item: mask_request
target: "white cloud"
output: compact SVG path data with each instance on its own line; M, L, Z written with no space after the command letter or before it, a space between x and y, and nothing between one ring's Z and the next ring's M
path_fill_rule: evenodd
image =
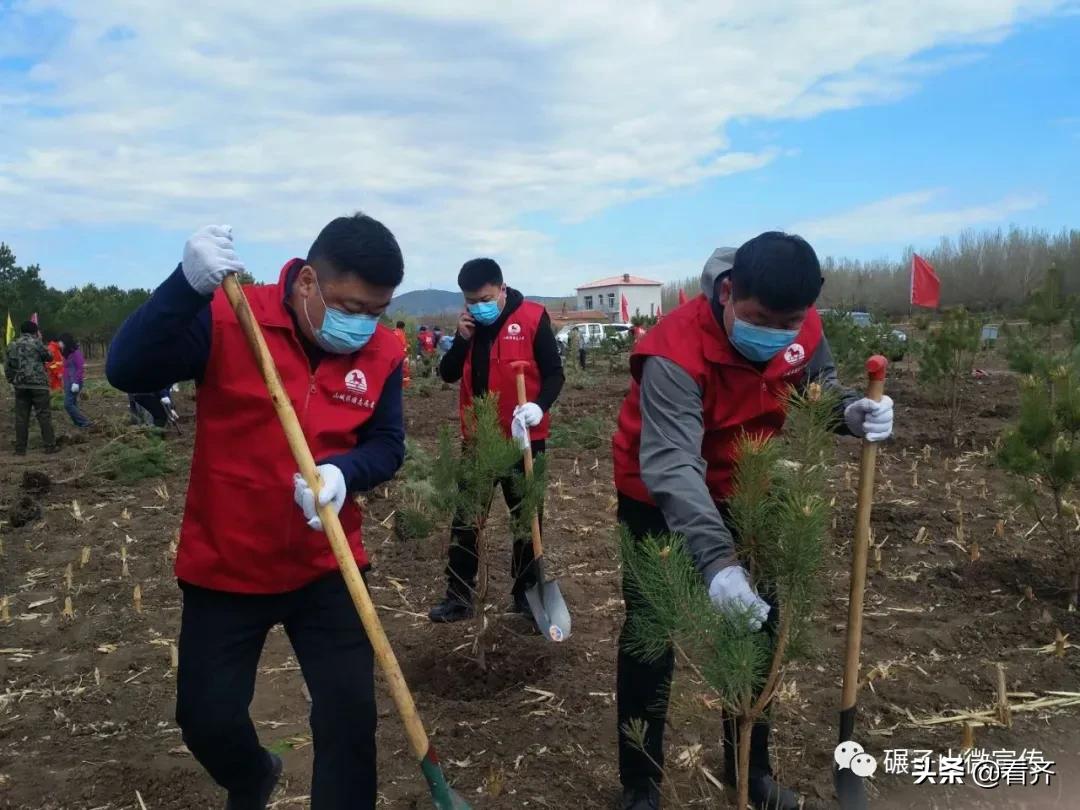
M64 224L133 223L185 230L206 221L231 221L240 239L305 242L332 216L360 207L381 218L400 236L412 278L445 277L471 253L494 253L523 273L546 274L558 288L603 269L568 266L546 234L521 224L533 212L575 222L623 202L766 165L791 150L783 143L748 152L729 145L724 128L735 119L790 119L892 98L910 91L936 63L918 60L932 46L995 42L1022 20L1054 11L1058 0L824 0L806 5L786 2L580 0L576 3L410 0L396 2L206 0L150 5L141 0L27 0L8 13L9 31L33 31L33 14L62 11L72 23L63 43L38 56L29 80L0 87L0 227L53 227ZM0 37L0 53L32 53L28 44Z
M967 227L1000 223L1017 213L1037 207L1046 201L1042 195L1033 193L1012 195L987 203L954 207L934 205L944 194L943 189L928 189L893 196L835 214L795 223L788 228L810 240L838 240L851 244L902 243L954 233Z

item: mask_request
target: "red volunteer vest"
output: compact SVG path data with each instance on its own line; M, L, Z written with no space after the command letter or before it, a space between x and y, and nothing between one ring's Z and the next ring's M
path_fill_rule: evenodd
M299 588L338 567L325 534L309 529L293 499L293 476L297 468L263 381L232 308L221 290L213 297L211 353L198 391L195 446L175 572L180 580L211 589L242 593L281 593ZM290 261L283 269L277 285L245 286L246 294L316 461L356 448L356 430L371 418L388 376L402 363L403 352L395 335L381 324L365 348L351 355L325 354L314 374L284 303ZM361 540L362 515L358 506L349 498L339 515L357 563L363 568L369 563Z
M542 305L524 300L519 307L507 318L491 345L489 363L488 394L498 393L500 421L505 435L510 438L513 412L517 405L516 371L511 364L516 361L528 361L529 365L525 370L527 401L533 401L540 391L541 379L533 349L539 325L546 310ZM472 375L472 347L465 359L459 397L459 412L463 435L467 434L466 413L473 400ZM530 429L530 435L533 440L547 439L550 431L550 415L546 413L541 424Z
M652 356L667 358L691 375L703 393L704 436L701 454L707 463L706 482L714 500L723 501L730 495L737 443L743 432L767 438L781 430L785 420L783 400L788 388L801 382L810 359L822 340L821 318L812 307L795 341L759 371L732 347L724 330L717 323L708 299L703 295L676 309L650 330L634 350L631 360L632 385L621 409L613 445L615 481L618 491L641 502L654 503L641 478L639 456L641 428L640 381L645 358Z

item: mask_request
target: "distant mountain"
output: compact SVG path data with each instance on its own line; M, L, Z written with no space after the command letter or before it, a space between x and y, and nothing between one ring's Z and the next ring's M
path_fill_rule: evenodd
M453 291L429 289L407 292L395 297L389 308L390 314L401 314L414 317L426 315L437 315L460 311L463 303L461 292ZM576 299L571 296L564 297L526 296L529 300L544 304L550 309L560 309L565 301L568 308L573 308Z

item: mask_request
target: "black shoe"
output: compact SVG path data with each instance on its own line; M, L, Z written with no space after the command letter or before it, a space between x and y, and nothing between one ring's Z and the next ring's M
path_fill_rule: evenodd
M447 595L441 602L429 611L429 620L435 623L451 623L466 620L472 617L474 612L471 604L454 595Z
M271 763L271 769L265 778L256 796L241 796L230 793L225 806L225 810L261 810L265 809L281 775L283 764L281 758L272 753L268 753Z
M44 454L55 454L60 452L60 448L54 445L54 446L44 448Z
M647 788L633 787L626 787L623 791L621 810L660 810L660 794L657 786L651 785Z
M507 613L520 615L532 619L532 610L524 593L514 593Z
M17 450L13 452L17 456L23 457L27 455L27 451L25 450Z
M800 806L799 796L793 791L779 785L770 773L759 775L750 775L749 794L750 804L757 810L799 810Z

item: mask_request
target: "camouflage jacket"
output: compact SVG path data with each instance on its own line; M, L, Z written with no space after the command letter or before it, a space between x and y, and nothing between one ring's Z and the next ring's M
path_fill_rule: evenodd
M48 389L48 379L45 364L51 360L51 355L45 346L36 336L24 334L8 346L5 364L5 375L9 383L18 388L37 388Z

